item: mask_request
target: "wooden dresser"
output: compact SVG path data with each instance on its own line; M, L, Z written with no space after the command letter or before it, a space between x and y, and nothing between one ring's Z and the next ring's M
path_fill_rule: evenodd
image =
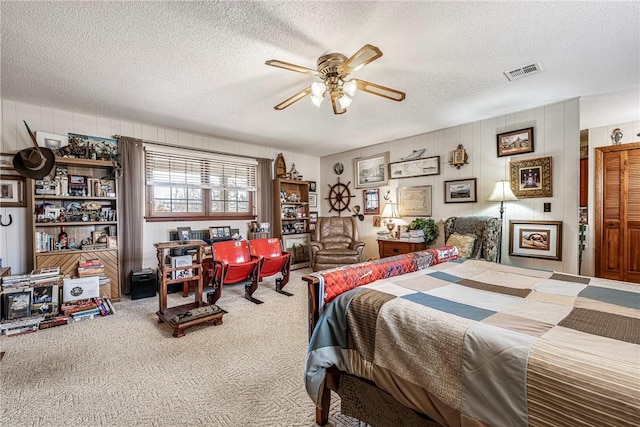
M380 258L383 258L417 251L426 249L426 244L423 242L412 242L397 240L378 240L379 250L379 254Z

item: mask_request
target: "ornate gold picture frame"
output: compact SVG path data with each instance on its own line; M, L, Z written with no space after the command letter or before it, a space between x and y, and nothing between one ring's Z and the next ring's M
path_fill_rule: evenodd
M510 182L513 193L519 198L529 198L552 197L552 157L537 158L510 162Z

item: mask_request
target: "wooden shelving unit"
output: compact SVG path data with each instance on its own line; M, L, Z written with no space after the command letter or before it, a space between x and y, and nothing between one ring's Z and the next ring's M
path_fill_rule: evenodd
M202 301L203 283L203 269L202 264L206 243L201 240L191 240L187 241L180 241L162 242L154 244L157 251L159 282L159 309L157 313L159 323L166 323L173 328L173 337L183 337L187 328L206 322L211 322L216 325L222 324L222 318L225 312L219 311L210 314L194 316L189 314L213 305ZM196 282L197 286L194 292L194 302L168 307L167 296L167 286L172 284ZM173 268L166 261L171 249L195 249L195 255L191 265ZM191 276L172 279L172 272L192 270ZM186 316L176 321L175 316L179 317ZM185 320L192 316L192 320Z
M306 267L310 265L309 200L309 181L296 180L277 178L274 181L274 223L272 228L273 236L281 239L283 250L291 253L291 269L296 269Z
M99 260L104 266L104 275L111 280L109 286L101 286L100 291L101 295L109 295L114 302L120 300L119 267L119 253L117 242L113 242L111 247L96 249L82 248L82 241L92 237L94 232L110 232L112 237L117 236L118 222L118 198L115 180L109 179L113 165L111 161L56 157L52 176L42 180L29 180L29 188L32 210L31 228L33 251L33 265L35 269L59 266L63 275L76 276L78 262L93 259ZM69 185L72 176L86 178L86 195L69 195L61 189L53 193L51 185L65 181L65 186ZM68 207L73 206L86 206L90 201L100 207L99 210L84 211L86 218L70 217ZM75 242L78 248L61 249L57 246L60 227L65 227L69 242ZM65 212L64 220L48 218L42 210L45 206ZM54 175L58 168L66 168L67 173L66 177L58 177ZM109 211L112 218L96 218L104 211ZM42 184L48 181L50 184L45 192ZM90 184L97 185L98 194Z

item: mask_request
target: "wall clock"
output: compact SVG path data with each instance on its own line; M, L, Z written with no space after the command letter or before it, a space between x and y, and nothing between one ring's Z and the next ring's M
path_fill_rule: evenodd
M338 175L340 175L343 173L344 167L342 163L340 162L336 162L333 166L333 168L334 172Z

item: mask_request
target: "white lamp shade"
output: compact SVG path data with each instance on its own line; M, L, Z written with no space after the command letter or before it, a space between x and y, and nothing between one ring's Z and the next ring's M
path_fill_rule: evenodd
M326 90L326 86L324 83L320 82L315 82L311 84L311 90L313 95L318 96L322 96Z
M514 194L511 189L510 182L505 180L500 181L496 181L493 191L487 200L488 201L496 202L501 201L517 201L518 199Z
M397 204L392 202L388 202L385 206L381 215L382 218L398 218Z
M344 83L343 88L344 93L352 97L354 96L357 90L357 81L355 80L351 80Z
M317 107L320 107L325 97L316 95L311 95L311 100L313 104Z
M352 100L349 96L345 94L346 95L341 96L338 100L342 109L345 109L351 104Z

